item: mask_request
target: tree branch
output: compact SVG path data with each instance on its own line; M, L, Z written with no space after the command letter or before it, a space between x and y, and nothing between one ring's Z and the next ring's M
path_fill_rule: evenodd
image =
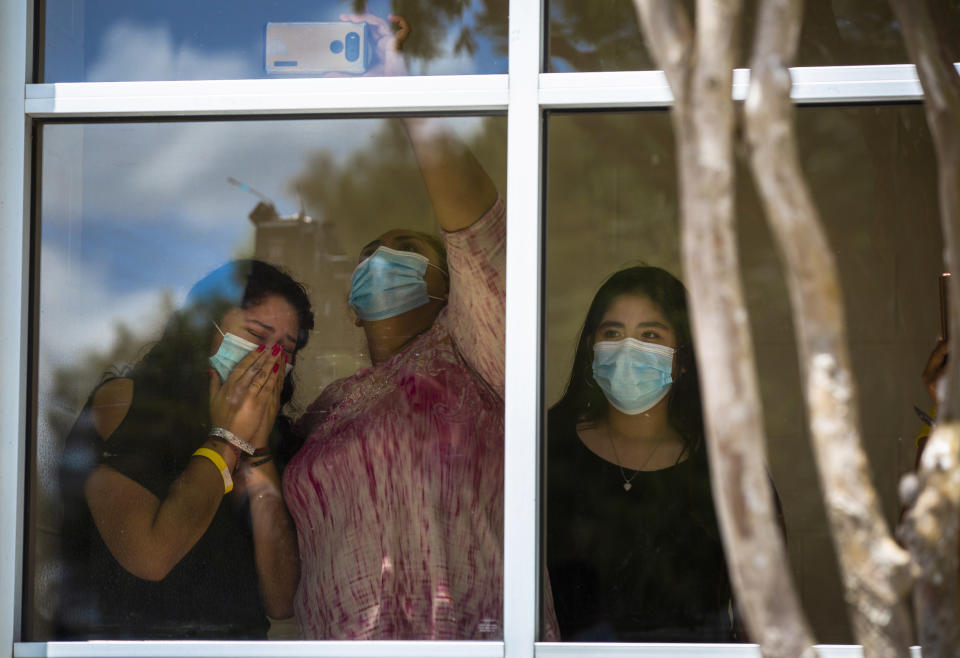
M634 4L651 53L658 67L664 71L672 90L677 106L686 105L693 50L693 33L690 22L682 3L675 0L634 0Z
M811 432L834 542L839 557L855 632L866 656L908 656L911 634L909 617L902 601L910 586L909 557L891 538L871 479L867 459L860 444L860 426L837 266L799 162L788 68L796 53L802 11L801 0L762 0L751 66L751 82L745 109L752 170L787 276Z
M674 93L673 120L676 132L681 199L682 246L684 267L691 294L691 309L699 367L703 378L703 393L714 498L735 591L753 639L758 641L765 656L792 658L815 656L812 639L791 582L785 548L777 526L766 468L763 422L752 342L739 271L734 220L733 102L731 92L741 0L701 0L698 5L696 44L691 41L689 22L679 3L668 0L634 0L654 59L665 71Z
M944 264L954 274L949 285L950 360L938 391L939 421L921 457L917 477L906 478L901 488L905 504L910 506L900 532L921 572L914 594L915 615L918 621L920 641L925 654L940 656L960 656L960 635L958 631L958 519L960 512L960 398L957 391L960 381L960 278L960 267L960 79L947 54L947 45L941 40L926 0L891 0L891 5L899 21L910 57L915 62L924 92L924 107L938 160L938 192L944 243Z

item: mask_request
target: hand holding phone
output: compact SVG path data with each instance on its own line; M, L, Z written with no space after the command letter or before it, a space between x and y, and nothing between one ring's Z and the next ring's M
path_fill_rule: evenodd
M941 340L945 342L949 341L949 305L948 303L949 295L948 291L951 273L942 273L939 278L940 322L941 320Z

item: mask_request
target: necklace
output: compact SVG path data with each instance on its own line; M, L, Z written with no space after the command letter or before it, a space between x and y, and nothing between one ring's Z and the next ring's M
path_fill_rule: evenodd
M654 448L646 458L639 468L635 471L631 477L627 478L626 471L622 465L609 429L607 426L605 433L609 441L614 454L615 460L624 481L623 488L626 491L630 491L632 487L632 482L651 460L653 456L657 451L663 441L663 436L661 436Z

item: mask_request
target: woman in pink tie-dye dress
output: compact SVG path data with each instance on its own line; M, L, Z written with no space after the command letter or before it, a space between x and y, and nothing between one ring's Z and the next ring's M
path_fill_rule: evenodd
M294 607L303 637L313 639L502 639L504 306L505 278L505 206L483 169L459 142L437 130L437 120L411 119L405 122L437 217L444 231L442 244L434 237L407 230L390 231L364 247L352 283L350 299L366 334L373 365L328 386L298 422L307 439L284 474L284 497L297 526L302 570Z

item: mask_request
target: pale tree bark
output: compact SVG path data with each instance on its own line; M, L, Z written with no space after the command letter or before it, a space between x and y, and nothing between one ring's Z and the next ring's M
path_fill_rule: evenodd
M901 491L908 510L901 528L901 534L918 568L919 576L914 592L914 606L921 646L926 656L960 656L958 605L958 518L960 514L960 383L960 78L946 54L946 45L939 37L926 0L890 0L898 19L910 57L915 62L924 93L924 108L933 138L938 166L938 190L944 246L944 264L953 273L949 286L950 357L944 378L938 389L938 422L924 449L916 476L905 478Z
M741 9L739 0L698 0L695 36L681 3L671 0L634 0L646 38L658 66L665 71L675 99L671 114L678 147L683 263L689 288L697 356L703 384L707 438L714 497L735 593L749 633L766 657L815 657L812 638L792 585L785 548L778 527L766 469L763 422L751 336L740 276L734 224L734 187L732 75Z
M854 632L867 657L908 656L912 633L905 601L910 587L909 556L894 540L885 521L862 447L853 373L848 347L841 288L836 263L799 162L790 90L792 85L788 67L795 56L801 24L802 0L762 0L751 62L751 81L745 108L746 125L753 175L786 272L811 433L834 543L839 559Z

